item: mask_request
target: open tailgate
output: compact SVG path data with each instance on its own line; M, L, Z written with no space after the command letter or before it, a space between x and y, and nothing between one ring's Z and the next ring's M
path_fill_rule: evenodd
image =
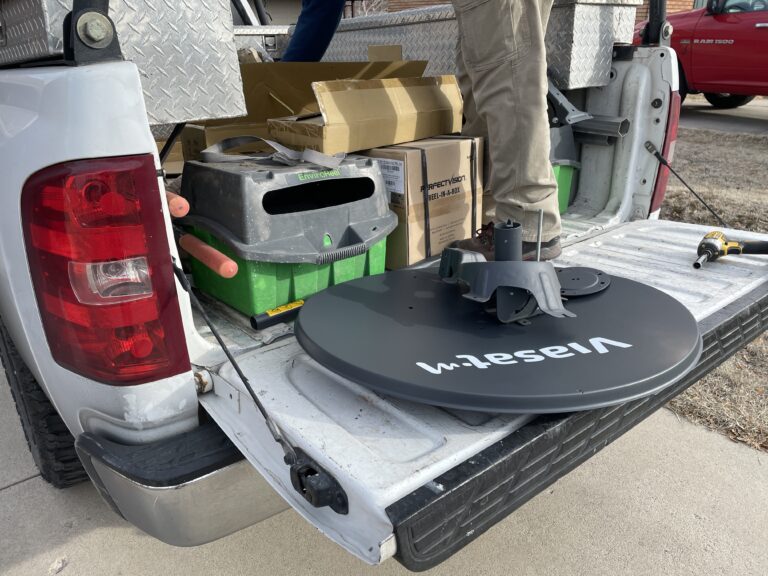
M308 357L291 336L262 347L241 345L238 360L258 396L293 445L304 451L338 481L348 497L349 513L340 515L328 508L314 508L293 489L281 448L274 442L254 405L229 364L213 375L213 391L201 396L200 402L251 463L300 514L338 544L367 563L376 564L394 555L410 569L423 570L441 562L564 474L576 467L762 333L768 324L768 258L756 256L727 257L696 271L691 267L699 241L709 228L662 221L642 221L625 224L566 246L558 265L596 267L611 274L645 282L668 293L688 307L699 323L704 339L704 352L697 367L689 375L657 395L608 408L571 414L540 417L463 413L380 396L325 369ZM732 231L726 233L742 239L766 239L759 235ZM229 327L228 333L242 339L247 331ZM217 323L227 324L226 316L216 315Z

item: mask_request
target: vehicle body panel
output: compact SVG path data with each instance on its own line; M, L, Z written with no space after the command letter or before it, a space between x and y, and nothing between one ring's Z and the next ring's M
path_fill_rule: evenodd
M20 211L20 192L28 176L48 166L77 159L157 153L148 124L137 69L132 63L118 62L79 67L46 67L1 71L0 76L0 166L4 175L0 190L0 315L21 355L73 433L91 430L130 442L145 442L193 428L197 423L197 397L191 372L139 386L114 387L89 380L61 367L53 361L43 328L27 263ZM191 354L207 347L192 330L188 300L181 289L178 289Z
M685 76L686 85L689 92L723 93L749 95L768 95L768 52L765 48L768 41L768 4L758 0L756 4L746 0L728 0L722 13L712 14L705 8L667 15L673 29L670 46L678 53L679 61ZM634 44L640 44L642 30L647 22L640 22L635 29ZM737 6L751 6L751 11L731 12Z
M693 42L696 27L700 19L705 18L706 11L703 9L671 14L667 18L673 26L671 42L671 46L677 54L679 63L683 70L687 71L691 70L694 47ZM691 74L686 72L686 81ZM635 44L639 39L636 35ZM636 31L640 28L638 24Z
M753 11L738 13L724 13L712 15L705 14L698 21L692 39L692 54L689 85L696 90L704 92L743 94L768 94L768 11ZM677 30L674 17L670 17L673 24ZM757 27L762 23L766 27Z
M563 237L572 240L586 234L606 229L629 220L648 218L654 186L659 169L658 161L645 150L645 142L650 142L661 151L665 141L672 94L679 89L675 51L665 47L639 47L633 51L631 59L618 59L613 62L611 80L607 86L585 91L583 109L589 113L625 117L630 121L630 132L612 146L582 144L581 149L578 192L563 218Z

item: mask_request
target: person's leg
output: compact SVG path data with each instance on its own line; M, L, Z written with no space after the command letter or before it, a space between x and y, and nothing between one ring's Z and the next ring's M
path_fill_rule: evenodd
M549 159L549 131L546 99L547 89L544 17L551 6L551 0L454 0L459 24L461 49L471 85L478 116L486 122L489 139L488 145L492 168L490 186L496 201L496 217L499 222L510 219L523 223L525 243L536 241L539 208L544 211L543 241L547 242L557 238L561 231L557 195L557 186Z
M292 37L281 61L308 62L315 62L321 60L333 37L343 14L345 0L303 0L302 8Z
M458 41L456 61L457 78L463 98L463 112L464 120L461 135L484 138L483 163L483 190L482 215L479 223L483 224L493 220L495 212L495 202L490 195L485 195L489 185L492 168L488 151L488 129L484 119L478 115L474 100L470 78L467 73L461 50L461 43Z
M476 137L481 137L485 139L485 145L487 149L488 129L484 118L480 117L477 111L473 94L471 81L466 69L461 48L460 42L457 47L456 65L457 71L457 78L462 95L463 101L463 112L464 120L462 128L462 135ZM488 180L490 171L484 171L484 179ZM488 165L487 154L484 157Z

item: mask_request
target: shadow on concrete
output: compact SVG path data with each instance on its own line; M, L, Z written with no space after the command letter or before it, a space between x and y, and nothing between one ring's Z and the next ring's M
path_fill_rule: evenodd
M112 511L100 497L91 483L86 482L62 491L53 487L38 476L6 488L0 492L0 573L5 574L16 564L37 557L47 558L43 565L49 564L58 555L52 550L58 547L66 549L70 540L77 540L93 530L118 529L139 532Z
M680 126L684 128L713 130L722 132L741 133L768 136L768 99L757 99L749 104L735 109L725 110L716 109L710 105L702 98L689 97L682 109L681 113Z

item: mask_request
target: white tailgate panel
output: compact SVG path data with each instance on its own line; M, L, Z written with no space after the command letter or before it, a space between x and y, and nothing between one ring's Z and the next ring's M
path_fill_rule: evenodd
M625 277L648 284L669 294L685 305L699 322L703 319L768 281L768 256L730 256L704 265L699 271L692 268L698 244L705 234L716 228L664 221L643 220L624 224L612 230L565 248L562 255L555 263L559 266L585 266L598 268L613 275ZM743 240L766 240L766 235L729 230L723 230L729 238Z
M241 343L239 361L264 405L294 445L300 447L337 479L348 494L350 511L346 516L310 506L291 488L287 466L282 462L282 452L269 435L262 419L229 364L215 377L214 392L201 396L202 404L247 457L282 496L308 520L349 551L368 563L378 563L394 553L391 526L384 508L511 433L528 421L528 417L511 415L493 416L471 413L458 415L441 409L380 396L323 368L305 354L292 336L268 346L246 352ZM768 257L730 257L696 270L692 268L698 242L710 228L659 221L644 221L627 224L565 248L558 265L590 266L656 286L686 304L698 321L768 281ZM760 236L733 232L735 239Z
M294 445L300 447L337 479L348 494L350 513L340 516L328 508L314 509L296 493L290 483L288 467L283 463L281 450L268 433L262 419L231 367L225 366L214 383L214 393L201 396L202 404L252 463L284 498L308 520L349 551L370 564L384 560L379 548L393 532L385 511L387 506L506 436L533 418L525 415L500 415L492 417L470 413L464 417L468 422L479 421L475 427L443 409L380 396L327 370L312 360L292 337L241 356L238 361L265 407Z

